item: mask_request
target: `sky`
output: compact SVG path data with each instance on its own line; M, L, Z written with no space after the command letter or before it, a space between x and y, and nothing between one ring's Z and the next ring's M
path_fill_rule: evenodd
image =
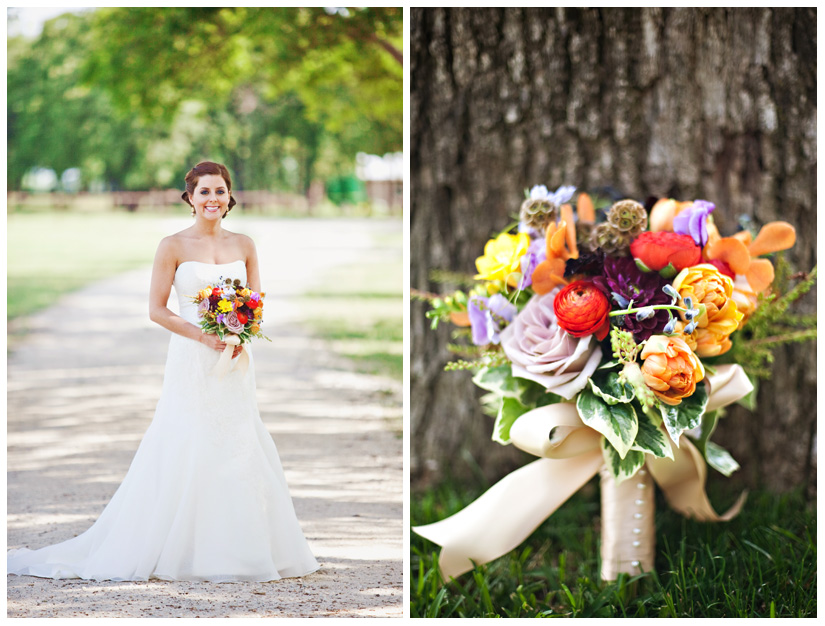
M65 13L92 9L88 7L33 7L29 8L25 7L8 7L7 14L8 36L15 36L21 34L27 37L35 37L39 35L42 29L44 22L52 18Z

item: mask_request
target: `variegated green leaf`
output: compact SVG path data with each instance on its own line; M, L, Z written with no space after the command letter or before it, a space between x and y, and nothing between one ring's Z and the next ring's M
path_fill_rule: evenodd
M620 403L611 406L604 400L593 392L590 388L586 387L577 397L577 409L580 417L585 424L602 434L617 451L621 458L625 457L630 450L638 431L638 419L631 404Z
M615 479L617 483L620 483L628 478L632 477L645 463L645 454L639 451L631 450L622 458L614 447L604 438L602 440L602 450L604 459L607 467Z
M531 410L512 398L502 397L500 406L493 430L492 439L501 444L506 445L510 445L510 430L514 422L522 415Z
M503 397L515 399L525 406L529 407L542 406L560 401L560 397L554 394L549 394L543 386L531 380L514 377L511 372L511 365L494 367L486 367L480 370L472 379L474 384L481 388Z
M637 451L648 453L660 458L674 458L671 445L666 435L654 422L650 416L643 412L638 413L639 427L634 444L631 449Z
M707 464L726 476L729 476L741 467L739 465L725 449L712 442L707 441L705 448L705 457Z
M668 405L663 402L659 402L659 408L668 433L675 444L679 447L679 438L683 432L697 427L700 423L708 402L707 388L703 382L696 386L695 392L689 397L682 399L681 403L675 406Z
M633 400L635 396L635 392L630 384L620 382L618 372L597 372L588 382L593 392L604 400L610 405L629 402Z

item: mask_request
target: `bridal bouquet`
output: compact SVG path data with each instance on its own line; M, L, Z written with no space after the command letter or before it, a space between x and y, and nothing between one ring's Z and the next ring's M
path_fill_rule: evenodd
M253 291L247 287L241 287L240 279L221 278L221 282L204 288L191 298L197 304L201 327L204 333L217 334L227 345L212 373L221 379L229 370L235 345L250 342L253 336L270 340L261 331L263 301L266 293ZM249 357L245 350L239 356L237 370L243 374L248 369Z
M268 339L261 332L263 301L265 293L254 292L247 287L242 287L239 279L227 278L221 282L206 287L191 298L198 305L198 313L202 330L206 333L217 334L223 341L229 332L239 337L241 343L248 343L254 336Z
M506 477L466 509L447 519L413 530L444 547L439 561L446 579L512 550L597 472L602 474L602 578L612 581L620 572L633 573L652 569L654 560L653 481L659 485L671 506L685 515L708 521L731 519L743 504L743 497L724 515L716 514L703 489L708 465L728 476L739 467L728 452L709 440L725 405L744 399L753 389L750 379L730 355L738 334L773 297L774 264L763 256L794 245L795 230L788 222L769 222L757 234L745 230L724 238L713 223L714 204L704 200L685 202L660 198L649 210L635 200L622 200L608 207L599 221L590 196L566 185L551 193L545 186L535 186L521 205L518 223L486 243L471 290L444 297L425 294L434 328L441 320L468 327L476 359L454 362L447 369L475 369L474 383L487 392L481 401L496 418L492 438L503 445L512 444L541 458Z

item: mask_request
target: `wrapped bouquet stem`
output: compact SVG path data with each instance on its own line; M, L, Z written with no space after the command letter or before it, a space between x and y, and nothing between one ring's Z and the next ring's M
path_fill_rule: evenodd
M532 188L521 207L518 231L501 233L489 241L477 263L476 287L470 292L431 299L433 327L442 320L469 327L468 335L479 351L475 362L461 361L458 368L474 368L473 382L487 392L481 402L494 417L493 440L503 445L514 445L539 459L505 477L465 509L442 521L412 529L443 547L440 561L443 578L455 577L516 547L582 486L599 473L602 493L601 555L603 579L614 580L620 573L635 574L655 569L654 490L660 488L670 506L685 516L712 523L733 518L743 506L745 494L723 516L716 513L704 491L708 465L728 476L739 467L728 452L710 440L725 406L744 399L754 388L741 365L725 357L732 347L732 338L756 312L773 280L773 264L762 256L794 245L794 228L782 221L765 225L755 237L746 232L723 238L712 223L713 204L707 201L679 202L663 198L650 211L632 199L613 203L600 221L588 194L578 194L573 209L574 187L562 187L552 194L544 186Z
M647 470L641 468L633 478L619 484L605 465L600 470L601 510L601 578L607 581L616 580L620 572L632 575L645 571L653 571L655 559L655 502L653 481Z

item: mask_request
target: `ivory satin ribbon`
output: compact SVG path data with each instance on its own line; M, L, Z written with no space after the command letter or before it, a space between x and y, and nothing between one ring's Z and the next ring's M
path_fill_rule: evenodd
M594 476L604 463L600 445L601 435L581 422L574 403L558 403L529 411L516 420L510 431L511 440L517 447L541 458L507 475L466 508L443 520L424 526L413 527L413 531L441 546L440 567L445 580L471 570L473 566L491 561L516 547L562 504ZM718 516L711 506L704 489L707 470L703 456L687 438L683 437L678 448L673 446L674 460L649 457L646 466L663 491L670 505L682 514L706 521L728 520L736 515L744 502L744 494L725 515ZM752 386L739 365L722 365L706 378L710 388L709 411L741 399L752 390Z
M223 341L227 344L211 373L221 379L227 374L230 369L232 361L232 355L235 347L241 344L240 336L230 334L225 336ZM238 356L235 370L243 374L248 370L249 358L245 349Z

